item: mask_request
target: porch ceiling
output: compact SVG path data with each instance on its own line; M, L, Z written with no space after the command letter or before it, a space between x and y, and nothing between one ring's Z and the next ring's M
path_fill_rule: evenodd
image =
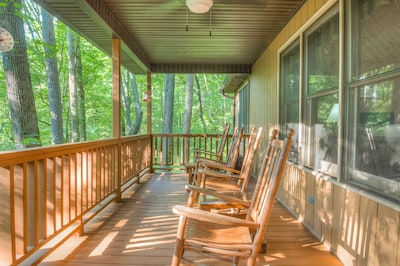
M35 1L106 53L111 56L111 38L115 36L120 37L122 41L121 57L123 66L132 72L138 74L143 74L149 71L156 73L250 73L252 65L266 48L288 20L305 0L214 0L214 4L211 10L211 24L210 13L202 14L187 13L184 0L35 0ZM189 28L186 32L186 20Z

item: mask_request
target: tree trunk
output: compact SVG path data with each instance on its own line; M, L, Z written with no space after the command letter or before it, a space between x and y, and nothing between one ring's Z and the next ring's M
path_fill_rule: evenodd
M125 118L124 122L125 126L122 127L122 135L129 135L130 130L132 122L131 121L131 99L129 91L130 83L129 77L129 73L130 72L126 71L126 78L121 78L122 81L121 98L122 105L124 109L125 113Z
M187 74L186 77L186 82L185 89L186 87L185 104L184 118L183 125L183 134L189 134L190 132L192 118L193 96L193 92L194 78L195 74ZM190 159L190 142L189 138L185 138L184 161L189 163Z
M136 77L134 74L127 72L126 79L124 80L123 89L121 93L123 97L121 97L125 112L125 117L126 129L127 135L134 135L138 133L141 125L143 113L142 108L141 110L139 95L137 87ZM132 123L131 116L132 114L131 109L131 105L132 101L134 104L135 114L135 118Z
M195 74L187 74L186 77L186 87L185 108L183 126L183 134L189 134L190 132L192 116L193 98L193 92L194 78Z
M162 134L168 134L172 133L173 127L173 112L174 96L175 78L175 74L166 74L165 79L164 107L163 115ZM172 146L171 139L169 138L164 138L163 143L163 164L167 164L171 162L171 151L170 147Z
M0 24L5 28L13 35L15 43L13 50L2 53L3 63L9 103L15 145L17 149L35 146L40 146L40 136L37 115L34 98L27 54L24 26L22 18L15 14L23 11L15 9L15 2L21 6L21 0L7 2L4 6L0 4Z
M71 142L75 142L79 141L79 137L78 130L79 130L78 123L78 94L77 90L76 69L76 37L72 30L68 29L67 35L68 49L68 57L69 85L70 101L71 123Z
M204 118L203 112L202 97L200 83L198 78L196 74L195 78L197 87L197 93L199 105L199 114L201 122L203 127L203 131L206 131L206 124Z
M45 60L47 79L49 104L50 110L51 122L52 140L52 144L59 144L64 142L63 130L62 113L62 106L58 67L56 53L56 42L55 38L54 29L53 17L46 11L42 8L42 29L43 39L45 43L44 48L45 56Z
M140 105L140 100L138 91L137 86L136 77L135 75L131 73L130 76L131 85L132 91L132 96L134 104L135 110L135 119L131 128L130 127L129 135L134 135L138 133L141 125L142 120L143 112Z
M163 124L162 131L163 129L163 134L167 134L172 133L173 125L173 114L174 96L175 78L175 74L166 74L165 79L165 84L164 103L163 120Z
M212 99L208 82L206 74L202 74L203 80L204 80L203 84L204 84L202 91L202 98L205 99L206 102L204 106L213 106ZM213 117L212 111L213 112L212 108L206 108L207 115L209 118ZM200 89L200 84L199 87Z
M86 117L85 100L85 96L83 84L82 59L81 61L81 57L82 58L80 46L80 38L81 37L77 36L76 41L76 79L77 89L78 111L77 109L78 115L78 133L80 141L86 141L87 137L86 136Z

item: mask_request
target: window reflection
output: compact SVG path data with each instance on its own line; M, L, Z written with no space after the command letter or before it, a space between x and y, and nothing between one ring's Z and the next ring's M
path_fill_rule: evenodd
M358 87L354 98L358 99L354 106L358 106L356 119L355 123L356 125L354 169L352 179L363 184L371 187L378 191L384 191L389 194L398 192L399 185L391 182L400 181L400 115L399 111L400 99L398 96L400 92L400 78L390 80Z
M306 111L309 115L309 120L305 122L310 125L306 130L308 137L308 159L305 163L306 165L318 170L322 171L332 176L337 176L338 133L339 110L338 99L338 95L337 92L332 94L317 97L307 100L307 106Z

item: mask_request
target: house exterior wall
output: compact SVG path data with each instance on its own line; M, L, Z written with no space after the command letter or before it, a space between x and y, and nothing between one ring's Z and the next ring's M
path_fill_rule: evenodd
M329 247L345 265L400 265L400 205L386 200L340 181L340 177L332 178L294 163L288 163L287 169L278 194L278 199L296 216L301 220L303 224ZM264 127L267 133L273 129L279 127L279 53L285 45L296 38L296 34L301 30L309 26L335 4L339 4L339 13L343 10L344 1L307 1L276 37L254 65L249 81L250 95L249 114L250 124Z
M361 192L345 186L323 176L314 174L289 163L277 197L312 233L323 241L338 257L345 265L399 265L399 212Z

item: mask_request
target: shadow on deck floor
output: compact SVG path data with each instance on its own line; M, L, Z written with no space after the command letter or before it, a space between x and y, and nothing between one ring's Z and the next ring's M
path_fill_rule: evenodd
M73 236L38 265L46 266L59 265L153 265L170 265L172 257L178 220L178 216L172 213L172 206L178 204L185 204L187 196L185 189L186 175L180 174L163 173L161 174L147 175L141 179L141 184L135 184L124 192L122 203L113 203L87 225L83 236ZM266 233L267 253L259 255L259 265L305 265L309 266L318 265L331 266L344 265L333 255L313 236L283 207L277 203L274 207ZM198 262L209 265L232 265L193 253L192 258Z

